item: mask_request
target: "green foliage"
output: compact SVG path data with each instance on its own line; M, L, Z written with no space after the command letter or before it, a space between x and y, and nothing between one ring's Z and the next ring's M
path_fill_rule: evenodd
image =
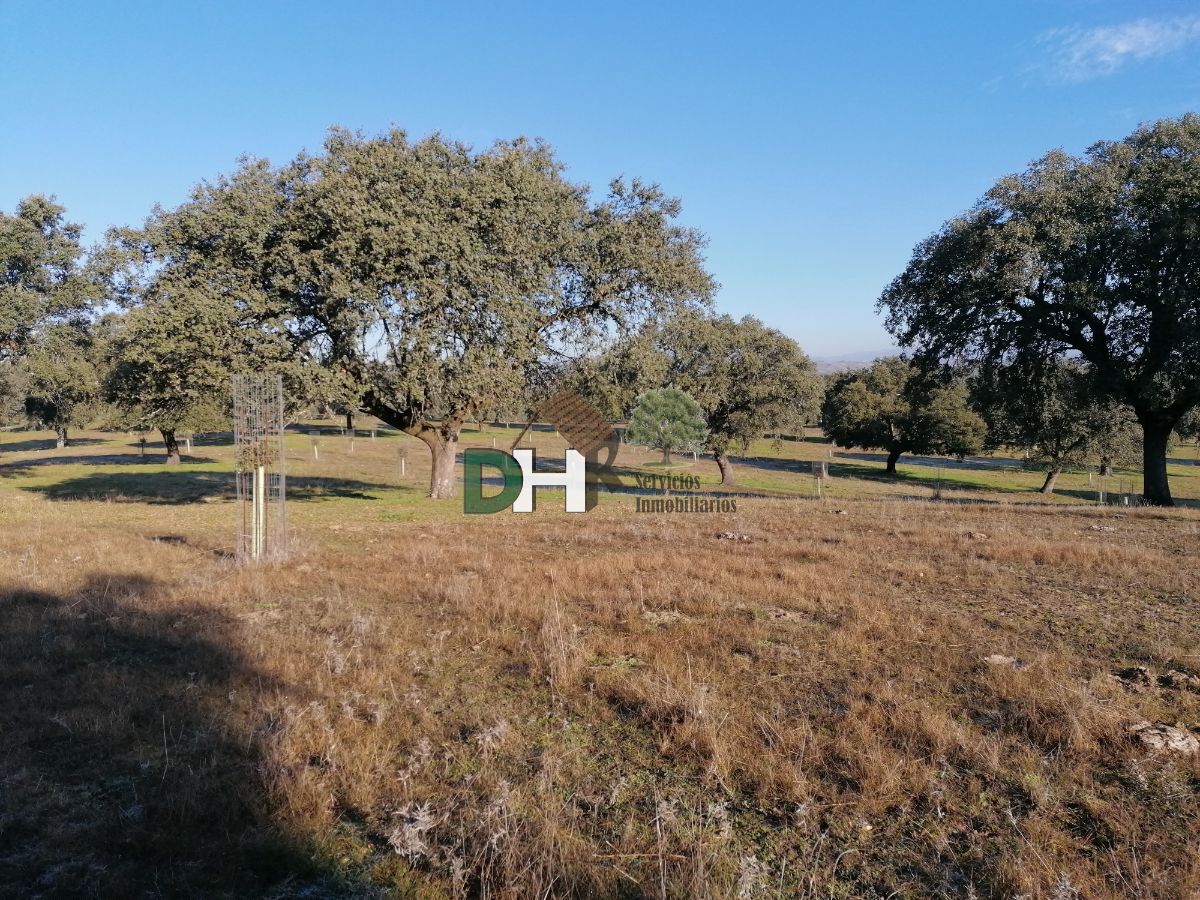
M25 419L23 379L20 372L10 360L0 360L0 427L15 424Z
M824 386L813 365L794 340L748 316L738 321L729 316L711 316L699 311L684 310L662 324L650 323L640 332L620 340L599 356L587 357L569 370L563 381L612 418L626 417L639 396L652 389L665 386L681 389L698 401L709 432L704 445L719 462L724 484L734 480L727 455L734 447L744 452L750 443L767 432L797 429L816 419Z
M21 353L40 325L52 321L65 321L81 313L89 304L91 286L83 271L83 249L80 242L81 226L66 221L64 208L45 196L33 195L19 202L15 215L0 213L0 358Z
M27 346L20 368L23 377L21 383L25 412L31 422L64 435L68 428L85 426L94 419L99 410L100 388L100 351L93 336L88 329L73 325L57 324L41 329Z
M1141 428L1133 412L1126 405L1120 405L1115 410L1115 417L1109 428L1104 431L1098 443L1098 455L1102 465L1108 467L1115 465L1130 467L1140 467L1142 463L1142 437ZM1171 438L1167 443L1168 451L1174 446L1175 439Z
M264 162L248 160L234 177L196 187L191 201L173 212L158 211L142 229L115 229L100 255L111 292L129 312L110 322L115 333L106 393L119 408L127 427L221 431L229 427L230 376L254 372L283 375L289 412L293 413L319 402L353 408L356 397L339 377L321 366L313 342L290 332L279 301L266 285L269 245L278 228L274 174Z
M1192 410L1181 419L1177 425L1176 430L1177 434L1183 439L1193 441L1200 441L1200 408Z
M1095 391L1091 372L1077 360L1053 360L1046 362L1020 358L1009 365L982 367L973 384L974 403L988 425L988 446L993 449L1013 447L1029 451L1029 466L1053 471L1103 461L1129 461L1131 438L1136 441L1138 436L1136 420L1128 407Z
M627 442L664 451L664 461L672 451L685 450L700 450L705 440L707 431L701 409L694 399L678 389L667 388L648 391L640 399L630 419L626 433Z
M669 321L660 331L658 341L662 353L668 358L667 383L690 394L702 408L708 430L706 448L721 457L735 446L744 452L751 442L769 431L797 430L816 419L821 403L821 383L814 366L794 340L748 316L738 322L729 316L712 317L686 312Z
M947 362L973 360L1000 364L1014 355L1042 359L1078 355L1089 365L1096 391L1129 404L1144 428L1147 500L1170 503L1164 460L1168 433L1200 398L1200 248L1200 116L1189 114L1143 127L1120 142L1099 142L1078 158L1053 150L1023 173L1001 179L971 211L955 219L917 247L911 262L879 299L891 333L922 356Z
M821 411L825 432L840 446L888 450L889 470L894 471L895 458L904 453L964 456L978 451L983 443L985 428L983 420L969 408L966 385L960 380L945 382L933 379L902 358L890 357L877 360L870 368L837 374L828 388Z
M413 144L399 131L371 140L335 130L321 156L300 158L280 176L287 200L281 229L276 282L288 292L289 310L299 328L329 335L329 362L351 373L364 390L366 408L398 427L418 430L461 421L478 409L501 405L519 392L527 374L557 342L588 334L609 323L625 328L676 303L707 299L713 286L699 264L700 236L670 223L680 206L652 185L614 182L606 202L589 205L585 188L563 179L563 168L546 145L522 140L499 142L481 153L437 135ZM363 343L366 334L380 335L374 348Z
M658 327L652 326L616 341L603 353L583 357L566 371L562 378L563 386L572 389L584 397L611 420L625 419L629 417L638 400L645 392L667 385L670 360L661 350L656 339L658 335Z
M250 359L237 366L231 342L236 338L224 299L192 294L173 302L153 297L113 322L110 365L105 382L105 397L118 408L120 423L128 428L157 429L169 432L183 429L197 431L224 430L229 427L228 402L231 373L245 371Z
M464 421L478 413L511 405L533 369L566 343L585 340L608 328L626 330L679 305L707 303L714 284L700 263L701 235L673 224L680 203L642 181L612 182L607 199L592 204L586 187L569 182L549 147L522 139L497 143L481 152L437 135L414 143L398 130L373 139L334 129L319 155L303 155L276 171L259 161L247 162L233 177L199 187L188 205L157 215L138 244L169 277L174 290L222 293L257 324L257 336L290 340L302 360L319 363L330 373L329 392L424 440L437 455L454 442ZM447 469L435 467L433 493L448 496Z

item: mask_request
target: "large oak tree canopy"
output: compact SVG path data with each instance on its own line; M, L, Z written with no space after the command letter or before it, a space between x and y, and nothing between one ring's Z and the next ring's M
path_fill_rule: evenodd
M948 362L980 361L1007 362L1019 356L1080 357L1089 365L1095 391L1130 404L1144 430L1145 499L1155 503L1171 503L1166 473L1166 445L1173 426L1200 401L1200 116L1192 114L1143 127L1122 141L1097 143L1080 158L1055 150L1033 164L1026 172L1001 179L971 211L953 220L916 248L912 261L879 299L891 333L926 359Z
M340 378L365 410L425 442L433 453L432 497L451 497L458 432L468 418L518 395L529 371L565 342L593 336L602 329L629 330L676 307L707 304L715 285L702 266L702 236L673 223L681 206L652 184L614 180L604 201L592 202L587 187L568 181L548 145L524 140L502 141L481 152L437 135L412 143L401 130L370 139L335 128L320 154L304 154L278 170L250 160L232 177L198 189L190 205L156 215L149 230L163 237L167 264L181 268L191 288L234 293L266 331L286 335ZM241 210L213 229L206 210Z

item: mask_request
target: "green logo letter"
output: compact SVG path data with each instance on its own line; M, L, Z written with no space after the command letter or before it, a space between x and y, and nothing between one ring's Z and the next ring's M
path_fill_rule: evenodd
M488 514L498 512L510 507L522 490L523 476L520 466L510 454L497 449L467 449L464 453L464 512L468 514ZM483 496L483 466L490 466L500 470L503 477L503 488L492 496Z

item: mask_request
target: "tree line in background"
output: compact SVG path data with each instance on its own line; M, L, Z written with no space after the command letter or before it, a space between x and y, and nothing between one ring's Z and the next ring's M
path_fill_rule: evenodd
M751 317L738 320L711 312L715 283L704 267L702 234L677 224L680 202L638 179L613 181L598 201L586 186L570 182L548 145L518 138L478 151L438 135L414 142L399 130L372 138L334 128L318 154L303 153L281 167L248 159L231 175L203 183L175 210L156 208L141 228L114 228L92 249L54 201L34 195L0 218L0 377L6 413L54 429L65 443L69 428L89 425L161 430L170 462L179 461L177 431L226 429L229 376L250 371L280 374L297 415L368 413L427 444L432 458L431 497L451 497L459 434L469 420L522 414L553 388L572 387L614 419L635 416L633 433L665 453L689 445L711 453L726 485L735 480L731 459L766 433L797 430L819 419L838 445L885 450L890 473L903 453L966 455L985 449L1018 448L1047 473L1044 491L1067 466L1142 463L1148 502L1171 503L1165 460L1172 433L1196 435L1200 384L1200 117L1189 115L1140 129L1124 141L1097 144L1079 159L1056 151L996 185L977 205L926 240L879 301L890 331L912 354L822 379L795 341Z

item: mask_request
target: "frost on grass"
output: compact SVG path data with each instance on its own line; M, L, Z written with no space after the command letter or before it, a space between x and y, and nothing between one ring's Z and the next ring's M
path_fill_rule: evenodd
M432 850L426 839L428 834L439 822L433 811L431 803L426 802L421 804L407 804L395 811L392 816L398 820L388 837L388 842L395 852L411 862L416 863L430 856Z

